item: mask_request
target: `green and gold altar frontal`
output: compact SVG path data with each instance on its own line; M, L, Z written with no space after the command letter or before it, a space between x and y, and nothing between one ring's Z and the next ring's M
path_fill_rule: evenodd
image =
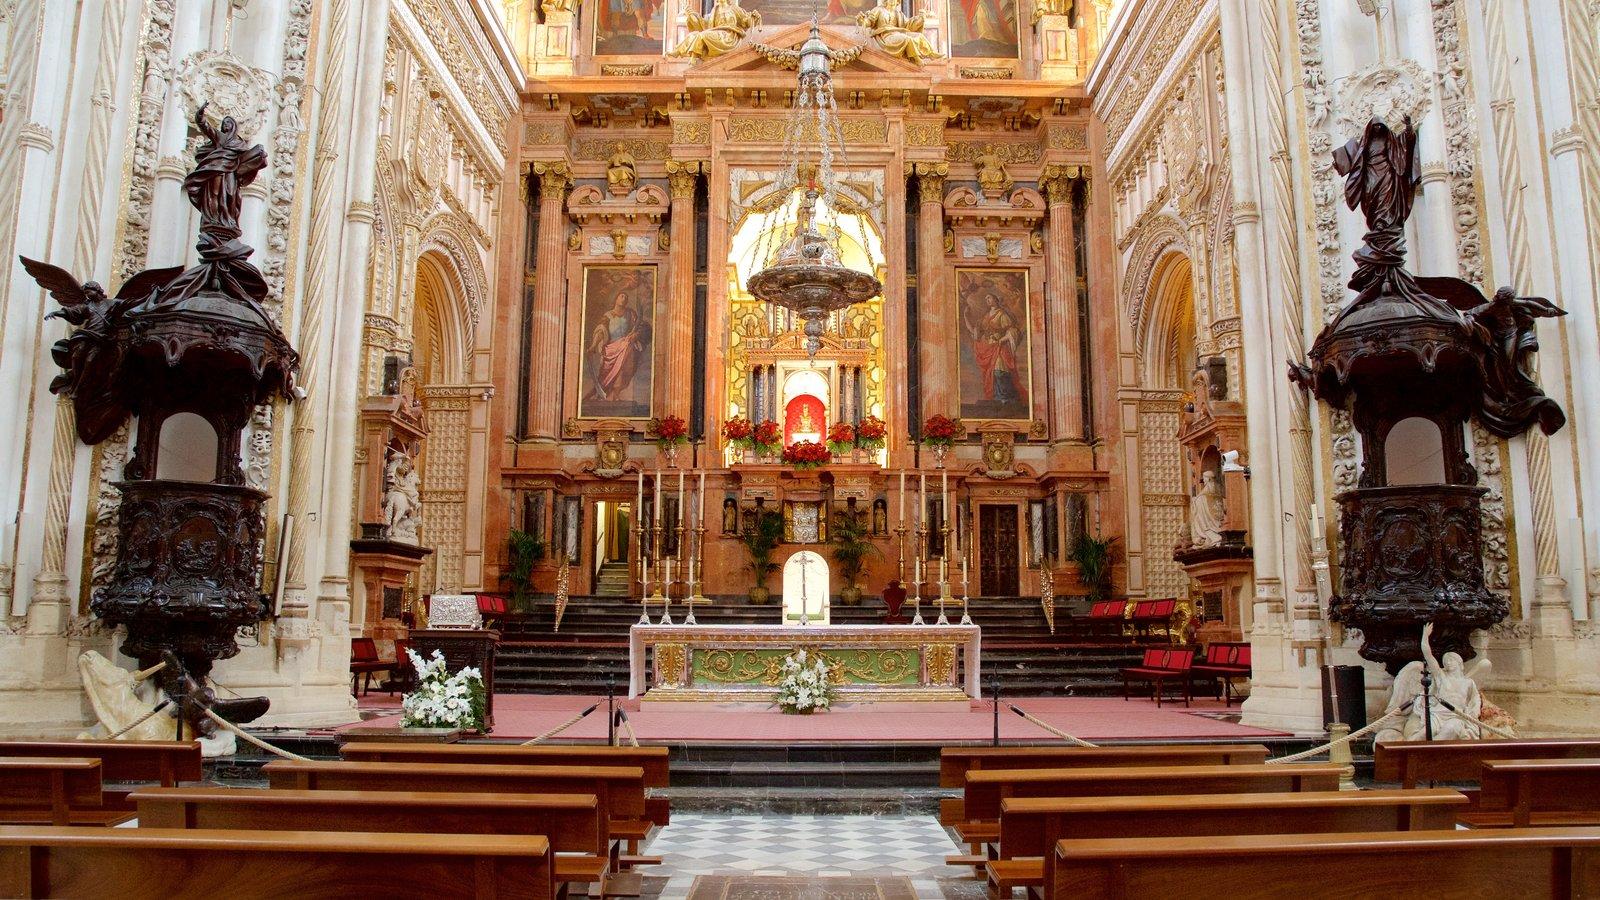
M967 625L635 625L630 632L630 697L659 700L744 701L770 702L775 698L783 660L799 648L818 654L826 661L838 702L962 701L979 696L980 628Z

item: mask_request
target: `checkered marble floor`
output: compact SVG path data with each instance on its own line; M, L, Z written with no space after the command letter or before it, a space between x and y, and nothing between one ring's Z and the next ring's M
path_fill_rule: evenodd
M968 870L944 865L945 856L962 852L932 816L905 817L837 816L750 816L674 814L670 825L657 834L645 852L663 858L663 865L641 870L653 882L666 878L659 900L681 900L687 896L695 876L715 874L838 876L855 875L902 875L911 878L920 900L983 897L983 885Z

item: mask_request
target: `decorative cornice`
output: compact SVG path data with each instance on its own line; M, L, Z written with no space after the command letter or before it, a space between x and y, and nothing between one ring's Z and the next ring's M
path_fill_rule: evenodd
M48 153L54 150L54 139L50 130L41 124L29 122L18 131L18 142L26 148L37 149Z

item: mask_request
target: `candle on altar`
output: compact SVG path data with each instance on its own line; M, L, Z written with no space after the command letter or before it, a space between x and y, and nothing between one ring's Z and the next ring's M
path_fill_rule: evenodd
M679 472L677 496L677 514L678 524L682 524L684 520L685 497L684 493L685 487L685 472L680 467Z
M941 527L947 533L949 529L949 499L948 470L941 470Z
M962 579L964 594L967 592L968 582L968 563L967 558L964 554L961 559L962 565L961 571L962 573Z
M636 502L633 512L636 528L640 525L643 507L644 489L644 475L642 466L638 473L637 491Z
M706 511L705 507L706 487L706 471L702 469L699 474L698 497L698 505L700 525L703 528L706 524Z
M661 518L661 511L662 507L661 496L661 472L659 466L657 467L653 490L654 498L653 514L652 517L654 522L659 525Z
M919 523L925 523L927 496L926 475L925 470L919 473Z
M898 511L897 522L902 527L906 524L905 511L905 472L902 468L899 473Z

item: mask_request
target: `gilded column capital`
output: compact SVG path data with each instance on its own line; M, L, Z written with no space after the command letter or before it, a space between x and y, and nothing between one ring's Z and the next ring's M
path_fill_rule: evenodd
M541 193L546 197L561 198L574 182L568 163L563 160L533 162L531 166L531 172L539 177Z
M671 196L673 200L693 200L698 176L706 165L700 161L685 162L669 160L666 165Z
M942 204L944 195L945 181L949 171L948 162L918 162L910 165L919 180L920 198L924 204Z
M1052 206L1070 203L1072 184L1075 180L1088 178L1088 167L1079 165L1049 164L1044 167L1039 178L1039 185L1046 198L1048 204Z

